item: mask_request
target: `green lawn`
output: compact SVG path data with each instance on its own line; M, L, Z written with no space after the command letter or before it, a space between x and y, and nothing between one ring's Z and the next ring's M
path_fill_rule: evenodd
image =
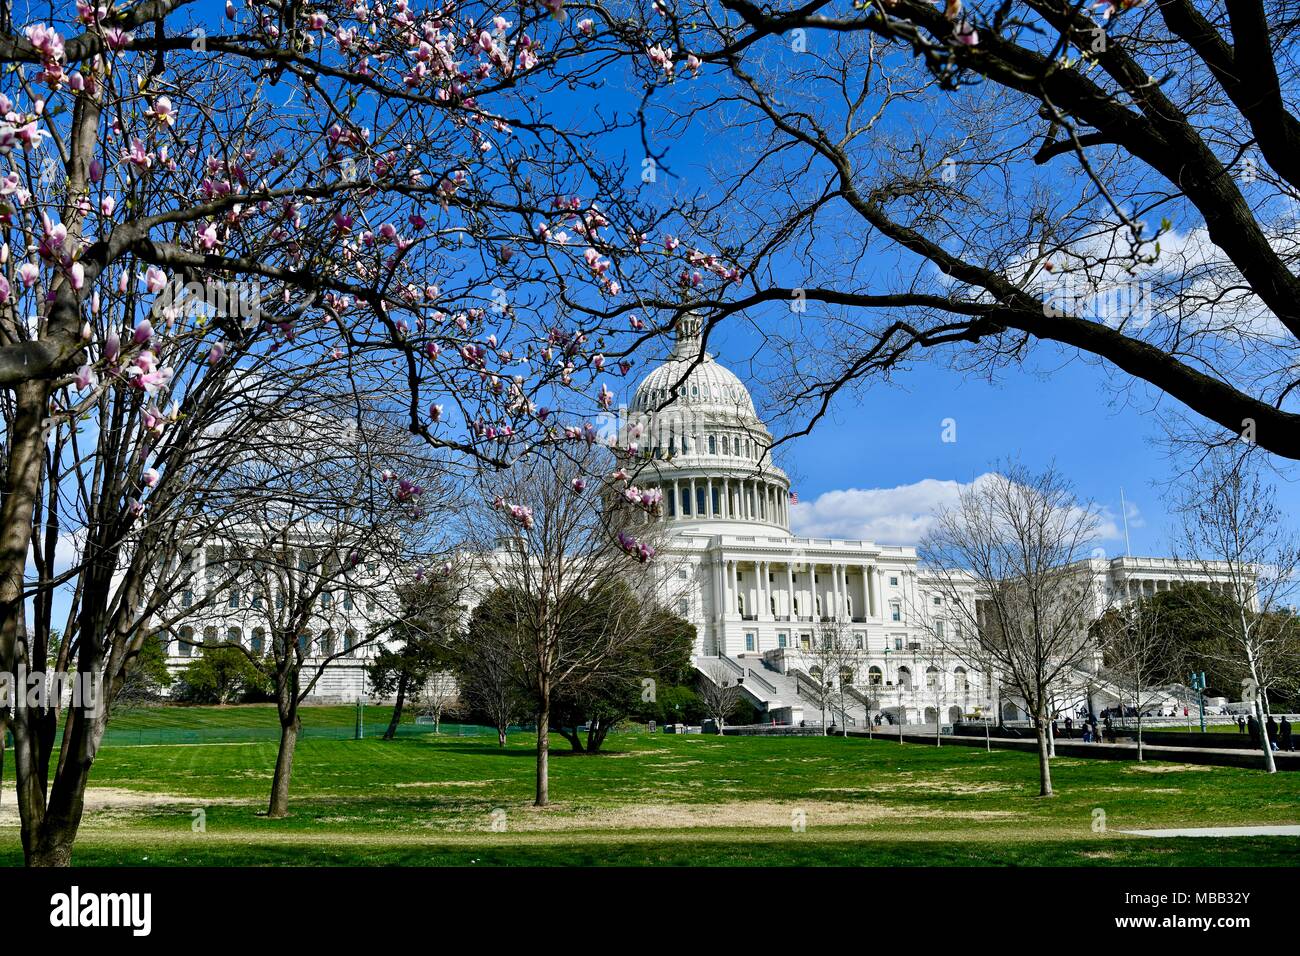
M100 751L75 860L83 864L446 864L1031 865L1295 865L1300 838L1155 840L1125 836L1120 829L1299 822L1300 776L1216 767L1058 758L1053 764L1058 796L1039 799L1033 754L836 738L755 738L622 734L611 737L607 755L556 755L552 762L552 808L531 808L533 756L529 735L514 735L503 752L493 738L436 736L424 733L392 741L308 738L298 746L291 818L273 822L263 816L276 749L273 739L210 744L107 745ZM121 729L258 727L275 718L270 708L170 708L123 716ZM11 793L0 810L0 863L21 863ZM356 708L311 708L303 722L350 728ZM206 829L195 833L195 810L202 809Z

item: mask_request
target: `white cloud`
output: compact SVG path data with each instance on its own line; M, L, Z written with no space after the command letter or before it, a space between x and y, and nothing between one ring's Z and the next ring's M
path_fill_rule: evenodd
M809 502L802 501L791 508L793 532L801 536L870 541L886 545L918 545L933 523L936 511L954 504L963 490L993 477L987 472L968 483L951 480L929 479L890 488L837 490L826 492ZM1121 519L1107 507L1099 508L1098 541L1122 540L1123 535ZM1141 526L1142 519L1135 505L1128 502L1129 527Z

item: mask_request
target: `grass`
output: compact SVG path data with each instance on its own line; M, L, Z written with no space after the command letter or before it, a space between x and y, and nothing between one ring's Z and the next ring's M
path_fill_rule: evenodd
M502 751L492 738L417 735L391 741L306 738L298 746L289 819L269 820L263 814L276 752L273 740L188 745L104 746L98 758L74 862L99 865L550 865L583 864L636 865L1295 865L1298 838L1154 839L1127 836L1117 830L1299 822L1300 774L1273 774L1233 768L1059 758L1053 764L1057 797L1038 799L1035 754L836 738L755 738L621 734L609 739L610 753L590 757L557 752L552 764L550 809L531 808L534 754L530 737L517 733ZM258 727L275 720L273 708L168 708L122 716L123 729ZM0 813L0 865L21 863L9 794ZM303 722L318 725L355 719L355 708L311 708ZM196 810L202 810L203 832L195 832Z

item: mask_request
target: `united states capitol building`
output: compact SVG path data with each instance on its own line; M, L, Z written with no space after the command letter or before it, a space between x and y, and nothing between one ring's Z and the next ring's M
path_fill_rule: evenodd
M977 715L1019 719L1024 712L995 675L979 668L978 655L957 653L961 635L953 632L968 615L952 613L945 601L977 601L974 589L954 595L951 580L941 583L921 566L914 546L886 546L871 541L797 537L791 533L790 480L769 456L772 438L742 381L701 348L699 319L683 318L672 354L639 382L621 427L620 444L636 445L649 462L636 483L663 492L667 540L656 560L663 563L667 601L696 627L696 666L706 678L735 682L766 720L792 724L821 722L827 696L832 720L859 727L877 719L946 723ZM1181 582L1206 578L1200 570L1168 558L1124 558L1088 560L1079 570L1090 578L1096 614L1119 602L1150 595ZM1099 709L1115 702L1113 690L1094 674L1101 664L1099 652L1079 677L1079 692ZM847 651L828 656L824 647L831 642ZM1071 710L1089 701L1062 701ZM824 672L832 655L835 673Z

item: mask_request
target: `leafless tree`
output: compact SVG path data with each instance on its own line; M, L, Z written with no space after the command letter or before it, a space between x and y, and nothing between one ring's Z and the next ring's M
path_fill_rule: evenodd
M486 716L497 730L499 746L505 747L508 727L527 711L522 669L518 666L512 643L495 630L477 630L468 626L455 640L453 655L455 673L466 704Z
M1136 709L1137 759L1144 760L1143 721L1144 711L1165 696L1162 689L1156 685L1159 676L1168 673L1179 652L1162 618L1159 602L1139 601L1107 610L1094 625L1094 632L1103 655L1106 676L1122 689L1120 702L1121 710L1127 702Z
M1265 769L1275 773L1276 767L1266 731L1269 687L1295 675L1295 632L1288 611L1300 566L1300 543L1254 455L1223 450L1208 457L1184 490L1179 505L1182 516L1180 555L1226 589L1229 602L1214 601L1208 588L1186 588L1189 599L1199 604L1202 617L1223 642L1209 653L1234 669L1242 678L1243 699L1250 702L1260 727Z
M1093 505L1079 501L1067 482L1052 468L1038 474L1013 463L963 491L956 504L937 513L934 528L925 538L920 551L952 613L960 617L963 629L978 641L982 653L1023 699L1035 725L1039 746L1040 796L1052 796L1049 727L1052 688L1069 671L1092 658L1094 650L1088 634L1092 595L1090 576L1078 567L1095 542L1098 517ZM974 586L975 602L958 600Z
M641 633L629 618L643 619L642 607L651 602L659 567L652 562L660 502L655 496L642 497L617 465L617 459L599 445L579 443L542 450L507 472L484 479L493 506L475 523L482 581L497 591L508 604L511 626L505 630L536 707L537 728L536 806L549 803L549 741L552 699L559 687L571 688L599 673L602 664ZM633 592L646 595L646 602L616 602L608 614L590 615L585 601L615 581L625 582Z
M812 646L803 655L810 663L810 673L815 685L816 701L821 711L823 736L828 733L827 715L838 722L842 735L847 735L848 707L852 682L859 655L848 626L836 616L827 615L816 626Z
M720 734L726 725L726 721L733 715L739 706L743 696L739 681L734 673L719 660L708 660L700 668L700 675L697 685L699 695L705 711L715 722Z

